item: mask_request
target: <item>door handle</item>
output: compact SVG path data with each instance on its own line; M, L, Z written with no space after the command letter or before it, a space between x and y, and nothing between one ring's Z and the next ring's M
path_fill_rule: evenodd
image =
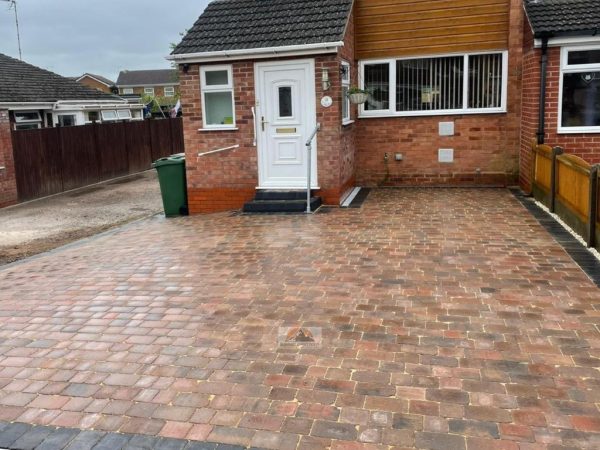
M261 118L261 126L263 133L265 130L265 124L270 123L267 121L265 121L265 117L263 115Z

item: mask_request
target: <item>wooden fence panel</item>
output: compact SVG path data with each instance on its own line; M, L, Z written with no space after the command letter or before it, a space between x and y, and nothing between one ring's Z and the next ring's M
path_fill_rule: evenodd
M148 121L128 123L125 129L125 136L127 147L129 174L137 173L149 169L152 162L152 152Z
M552 178L552 148L548 146L539 146L534 150L535 158L535 183L540 187L547 191L551 190Z
M91 132L93 126L75 126L69 127L59 128L59 132L61 141L63 170L63 184L64 190L70 190L98 182L101 180L100 173L100 161L97 150L95 133Z
M20 202L43 196L51 195L62 191L62 179L59 168L61 160L60 155L60 147L56 145L58 141L56 133L49 133L53 130L31 130L27 135L13 134L13 140L15 167L18 193ZM44 150L48 147L49 151Z
M596 223L598 228L600 228L600 171L599 171L597 176L598 180L598 182L596 185L596 204L597 202L596 209Z
M127 123L109 123L101 126L96 124L93 131L96 133L96 141L100 163L100 179L106 179L115 178L121 176L129 175L129 162L125 127Z
M13 131L12 135L19 197L20 201L37 198L84 186L101 181L150 169L152 161L171 154L184 152L182 118L122 123L108 123L71 127Z
M587 222L589 216L590 208L590 182L589 178L591 166L579 157L572 155L562 155L557 158L557 198L568 206L572 211L578 215L581 220Z
M41 137L44 150L42 153L42 163L44 167L44 183L46 191L42 196L46 195L50 195L62 192L64 188L62 165L62 154L60 136L57 128L42 130Z
M183 121L180 117L176 119L170 120L171 130L172 154L185 153L184 141L183 126Z
M170 121L169 119L156 119L158 120L147 121L150 126L150 131L152 150L152 160L154 161L163 157L173 154L173 149L171 132L172 132Z

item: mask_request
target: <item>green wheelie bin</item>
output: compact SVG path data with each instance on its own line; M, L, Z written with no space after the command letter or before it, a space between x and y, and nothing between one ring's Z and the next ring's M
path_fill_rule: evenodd
M185 162L185 155L173 155L158 160L153 163L152 167L157 170L161 191L165 215L169 217L184 215L188 214Z

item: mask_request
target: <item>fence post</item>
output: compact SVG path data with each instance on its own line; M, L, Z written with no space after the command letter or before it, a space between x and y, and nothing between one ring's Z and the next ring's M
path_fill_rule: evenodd
M552 150L552 156L551 175L550 198L550 210L553 214L555 211L556 195L556 191L557 159L558 156L564 153L563 149L560 147L554 147Z
M600 165L596 164L591 167L590 172L590 186L589 199L590 203L589 207L588 228L588 232L587 241L588 247L594 247L596 244L596 226L598 199L598 176Z

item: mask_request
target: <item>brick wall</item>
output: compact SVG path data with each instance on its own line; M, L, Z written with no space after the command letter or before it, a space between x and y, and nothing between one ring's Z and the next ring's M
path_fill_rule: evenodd
M164 95L164 86L143 86L138 87L134 87L133 90L133 94L143 96L144 94L144 88L146 87L151 88L149 87L154 87L154 93L155 97L163 97ZM175 95L176 95L180 92L180 88L179 86L175 86ZM123 89L125 88L119 88L119 92L123 95Z
M357 184L365 186L427 185L466 185L511 184L516 181L520 140L522 37L523 8L520 0L511 0L510 20L511 24L508 47L509 53L508 112L504 114L458 115L430 117L374 118L359 120L357 128ZM453 148L455 153L455 163L446 164L437 162L439 148ZM455 122L455 137L439 137L438 122ZM403 153L404 159L401 163L394 160L395 153ZM389 160L384 160L385 153L389 153Z
M574 154L593 164L600 163L600 134L588 133L580 133L558 134L558 117L560 73L560 47L548 47L547 80L545 110L545 134L544 142L551 146L561 146L566 153ZM540 69L541 49L535 49L531 28L527 24L525 28L524 53L523 114L521 144L521 169L520 183L524 190L530 189L531 165L531 142L536 139L539 119L539 99L541 76Z
M110 93L112 93L111 88L100 82L90 77L85 77L79 81L79 83L88 87L99 90L103 92Z
M17 191L13 153L10 127L8 111L4 110L0 110L0 166L5 168L0 170L0 207L8 206L17 203Z
M187 73L180 72L182 107L186 113L183 118L185 139L189 205L191 213L205 213L237 209L254 197L258 183L258 165L257 148L253 144L253 119L251 109L255 104L254 81L254 61L232 61L237 130L225 131L202 131L202 119L199 65L190 65ZM322 127L317 138L318 181L321 189L318 193L326 204L339 205L340 199L353 182L354 166L354 155L353 134L350 129L342 129L340 56L336 54L314 56L316 76L316 116ZM240 148L198 158L198 153L226 147L239 144ZM332 87L325 93L322 87L323 68L328 70ZM326 95L331 96L335 101L330 108L321 107L320 100Z

